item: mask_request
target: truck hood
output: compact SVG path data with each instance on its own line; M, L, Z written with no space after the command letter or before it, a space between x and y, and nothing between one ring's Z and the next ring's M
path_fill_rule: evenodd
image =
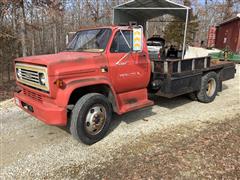
M47 66L48 68L48 73L50 76L61 75L63 71L65 75L67 73L68 69L77 70L85 69L94 68L93 63L94 65L93 60L96 59L101 58L99 59L104 59L102 53L98 53L78 52L62 52L55 54L43 55L24 57L18 58L14 61L16 62L25 63L35 65L40 65Z
M31 56L18 58L14 61L18 62L27 63L35 65L43 65L47 66L60 63L69 62L79 62L83 61L83 62L89 59L91 59L97 56L101 55L101 53L96 53L70 52L59 52L61 53L53 54L43 55Z

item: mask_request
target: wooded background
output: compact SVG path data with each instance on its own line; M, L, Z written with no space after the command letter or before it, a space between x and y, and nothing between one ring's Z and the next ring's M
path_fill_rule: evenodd
M112 21L112 7L127 1L128 0L0 0L0 91L8 82L12 82L13 78L13 59L17 57L53 53L57 53L65 48L66 41L65 37L68 32L74 32L83 27L106 25L110 25ZM211 25L215 25L239 12L240 6L240 0L175 0L175 1L192 7L191 19L188 34L188 43L192 44L196 42L206 41L208 29ZM149 35L158 34L165 37L169 41L173 41L177 42L182 40L181 34L182 28L184 24L175 22L153 22L149 24L150 28ZM170 17L171 19L176 21L179 19ZM161 17L160 20L164 20L165 17Z

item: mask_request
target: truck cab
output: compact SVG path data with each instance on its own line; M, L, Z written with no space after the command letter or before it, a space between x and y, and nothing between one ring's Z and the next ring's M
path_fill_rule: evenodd
M76 33L73 39L68 45L65 51L55 54L25 57L19 58L15 60L15 71L18 90L14 95L16 104L21 108L30 114L49 125L64 126L68 127L72 135L78 140L88 144L92 144L103 138L109 128L112 117L112 111L120 115L127 112L148 106L153 105L152 101L148 99L148 92L153 91L157 94L168 98L188 93L194 93L201 102L209 102L213 101L220 87L222 81L230 79L234 77L235 67L232 63L219 64L212 67L209 57L204 57L199 59L162 61L158 59L150 58L146 41L143 35L143 31L141 26L108 26L99 28L83 29ZM211 89L208 97L207 93Z

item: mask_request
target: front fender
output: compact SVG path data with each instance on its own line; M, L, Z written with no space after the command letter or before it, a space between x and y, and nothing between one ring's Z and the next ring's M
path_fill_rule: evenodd
M59 106L63 107L67 107L69 99L73 91L76 89L83 87L97 85L106 85L110 88L112 93L114 97L117 108L118 111L119 109L119 105L117 101L117 98L116 93L111 84L109 80L105 77L91 77L87 78L83 78L71 80L67 81L64 89L60 89L57 91L56 102Z

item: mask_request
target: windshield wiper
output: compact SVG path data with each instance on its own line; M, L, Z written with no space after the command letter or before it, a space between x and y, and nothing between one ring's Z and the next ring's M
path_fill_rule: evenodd
M87 49L81 48L77 49L67 48L63 51L70 51L77 52L81 52Z
M73 49L71 48L65 48L64 52L65 51L73 51Z

